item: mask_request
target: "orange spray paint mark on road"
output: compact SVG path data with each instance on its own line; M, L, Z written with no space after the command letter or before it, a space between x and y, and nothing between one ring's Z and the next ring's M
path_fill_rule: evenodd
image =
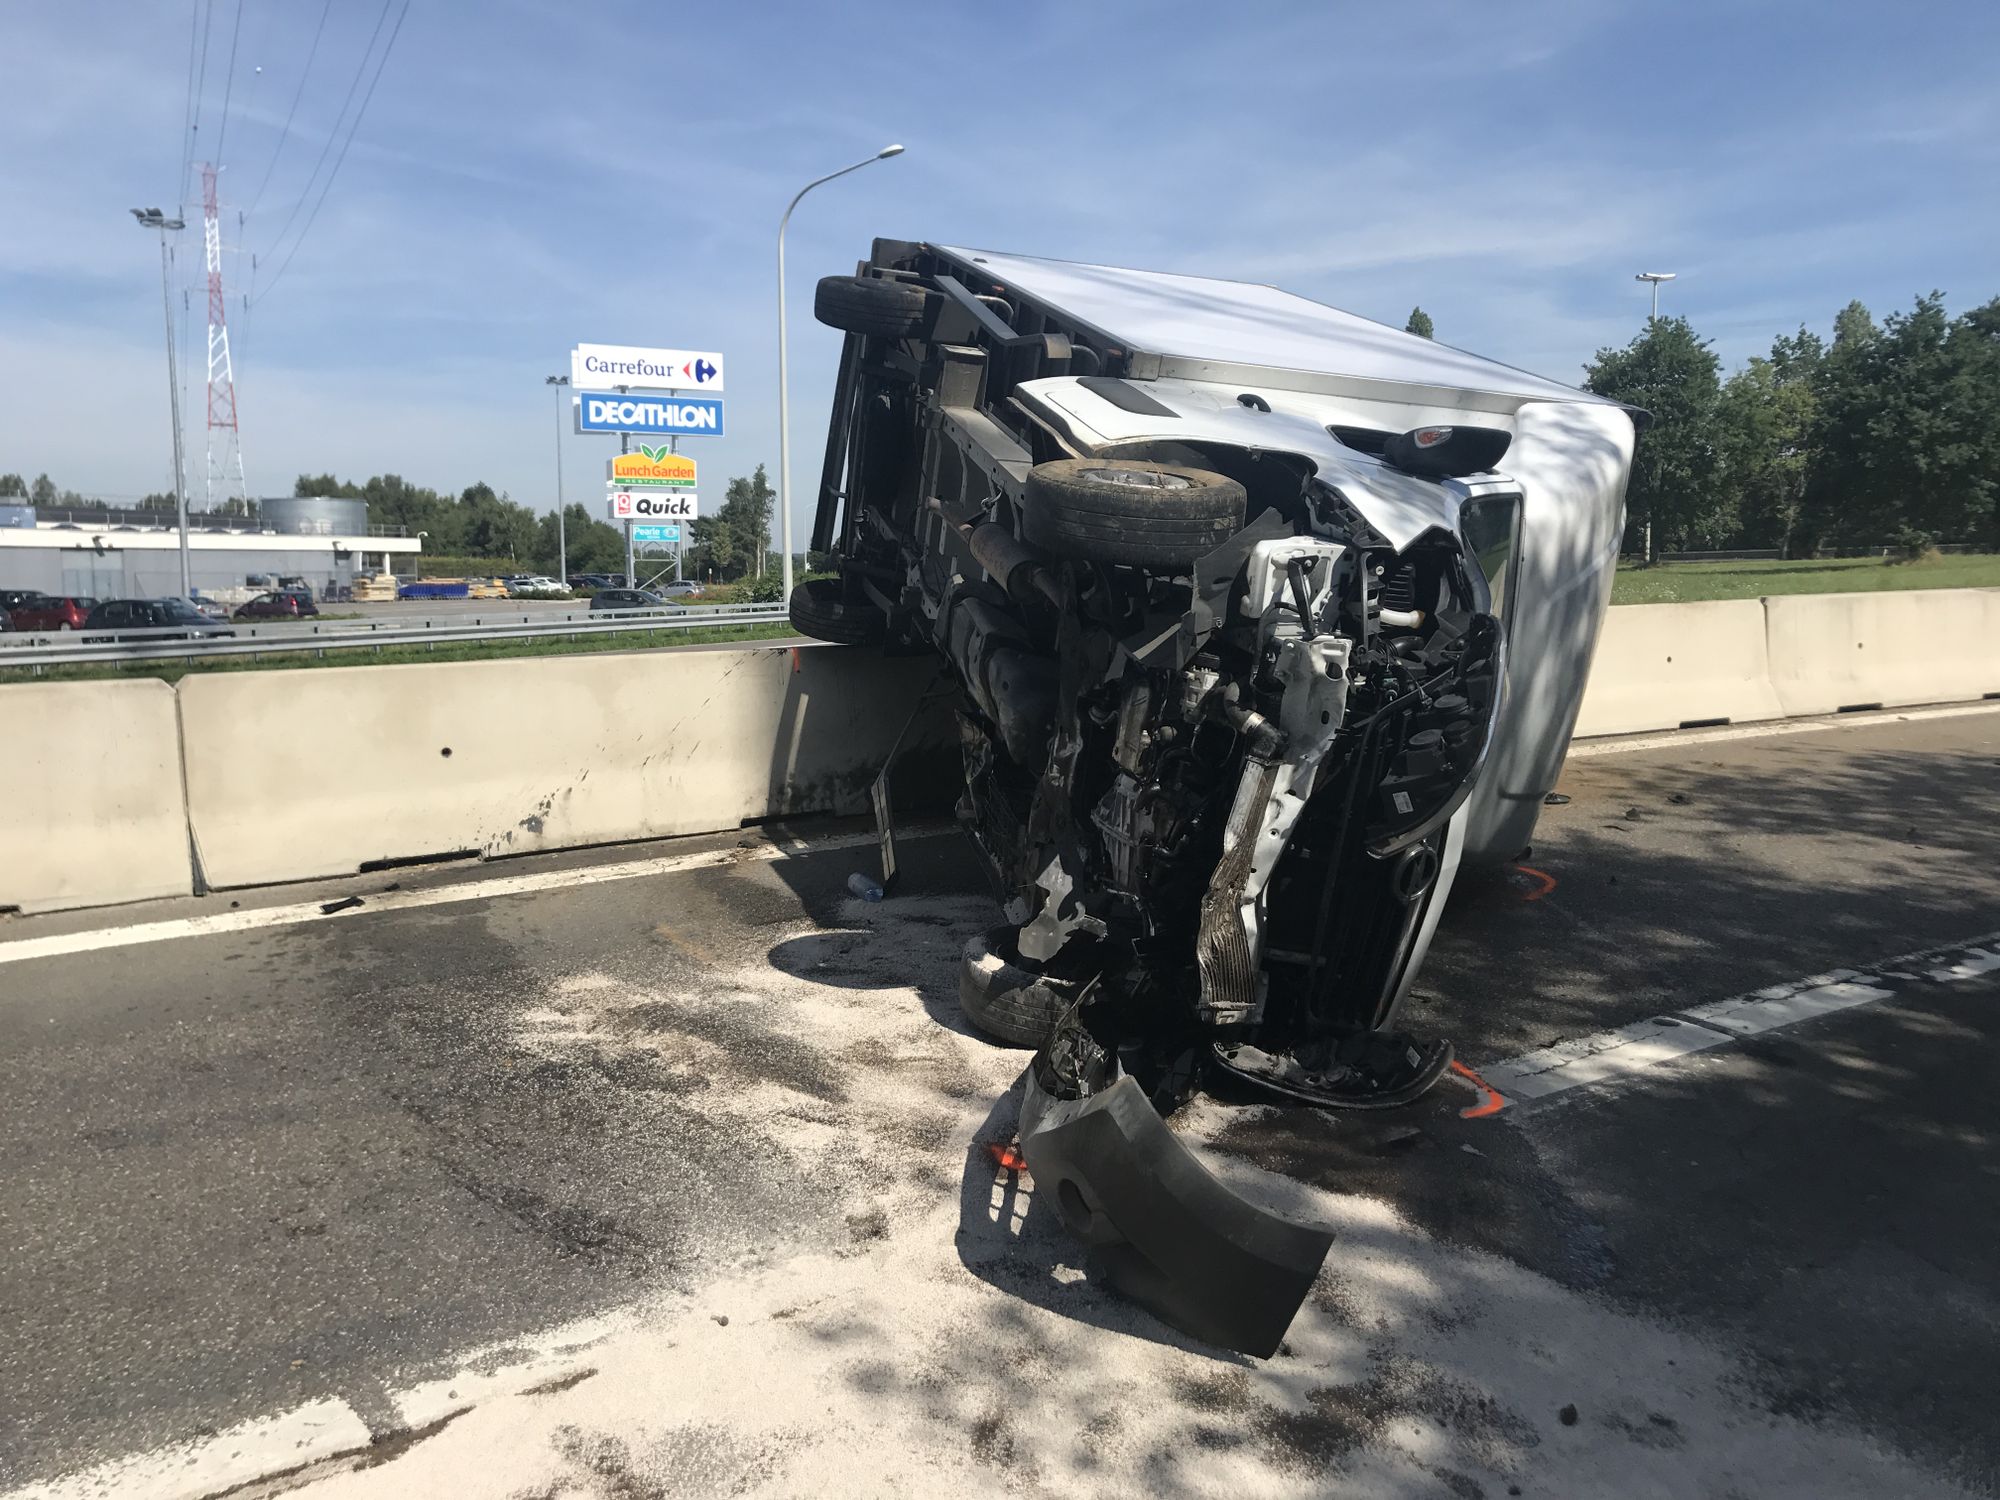
M1474 1071L1457 1059L1451 1063L1452 1070L1470 1083L1473 1088L1483 1096L1476 1105L1460 1110L1460 1117L1470 1119L1487 1117L1496 1114L1506 1107L1507 1101Z
M1557 886L1558 882L1554 877L1538 869L1517 863L1512 867L1539 883L1537 887L1524 893L1523 900L1530 902L1538 900L1552 892Z

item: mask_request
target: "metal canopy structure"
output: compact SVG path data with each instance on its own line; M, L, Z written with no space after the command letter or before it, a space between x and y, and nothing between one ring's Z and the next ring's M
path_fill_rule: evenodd
M935 247L939 254L959 262L968 275L1045 304L1125 345L1131 352L1132 378L1228 379L1248 370L1275 370L1337 382L1357 381L1473 392L1516 400L1604 401L1588 392L1262 284L1114 267L958 247ZM1292 388L1310 388L1293 379L1282 383Z

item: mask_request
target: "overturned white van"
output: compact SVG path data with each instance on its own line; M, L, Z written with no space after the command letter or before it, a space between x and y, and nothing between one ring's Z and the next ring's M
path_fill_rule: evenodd
M815 637L937 652L956 677L967 783L959 813L992 874L1005 921L969 944L960 981L967 1018L993 1036L1038 1049L1021 1133L1029 1162L1078 1230L1125 1271L1120 1282L1185 1328L1247 1350L1274 1347L1326 1250L1324 1239L1235 1203L1175 1146L1157 1117L1218 1071L1325 1108L1406 1104L1438 1079L1452 1050L1397 1023L1459 863L1518 856L1564 757L1611 584L1636 418L1623 406L1266 286L883 240L856 273L820 283L816 315L846 333L811 539L840 572L794 591L792 620Z

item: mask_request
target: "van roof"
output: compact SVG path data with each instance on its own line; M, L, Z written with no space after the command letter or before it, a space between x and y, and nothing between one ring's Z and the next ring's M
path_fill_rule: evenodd
M1263 284L1067 261L968 248L934 246L939 253L961 262L967 272L1047 304L1151 359L1134 358L1132 377L1224 381L1252 377L1298 390L1368 381L1435 390L1478 392L1503 398L1615 404L1591 393ZM1270 381L1270 371L1308 378Z

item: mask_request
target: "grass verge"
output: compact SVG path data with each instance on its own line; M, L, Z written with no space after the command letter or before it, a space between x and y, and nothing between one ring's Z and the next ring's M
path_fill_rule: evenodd
M1729 561L1656 564L1650 567L1620 563L1614 583L1613 605L1755 598L1768 595L1975 587L2000 587L2000 554L1945 555L1912 561L1886 561L1875 558L1807 559L1792 561Z

